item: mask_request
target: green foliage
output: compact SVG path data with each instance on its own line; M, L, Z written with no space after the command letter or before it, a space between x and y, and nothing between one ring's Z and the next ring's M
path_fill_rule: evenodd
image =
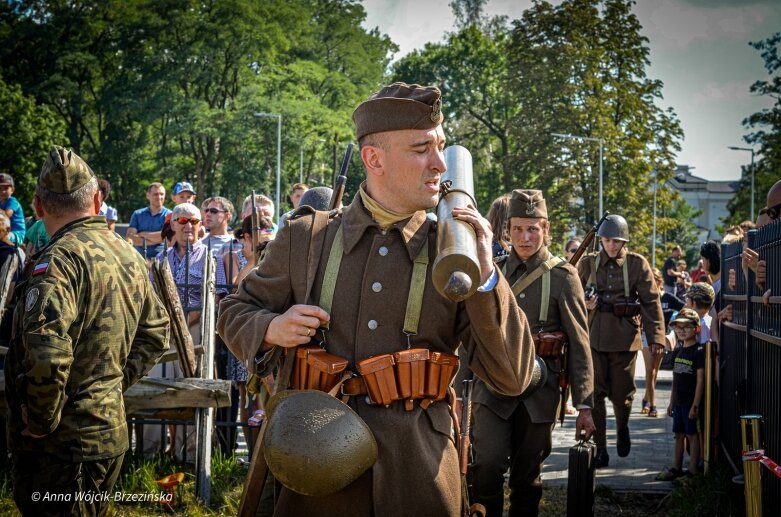
M745 515L745 501L743 493L743 485L738 485L732 482L733 472L725 465L720 465L713 469L707 474L698 475L676 484L674 489L660 507L660 514L672 517L689 517L697 515L720 516L740 516Z
M6 83L0 75L0 113L4 113L0 120L0 140L3 144L0 148L0 172L11 174L15 181L15 193L27 215L29 213L37 175L52 145L61 142L64 136L64 124L49 107L36 104L35 99L23 93L18 85Z
M282 115L282 193L298 180L300 148L306 149L305 176L315 184L332 180L329 151L355 138L350 117L353 107L381 84L391 55L397 48L386 35L360 27L366 12L356 0L295 0L198 2L194 0L51 0L21 0L0 6L0 70L20 85L23 93L50 107L67 129L59 141L76 149L100 175L112 182L113 202L125 220L133 209L146 205L144 185L161 180L169 189L176 181L191 180L201 200L219 193L237 202L253 189L274 198L277 150L276 119L253 117L257 111Z
M751 94L770 97L775 100L774 105L751 115L743 121L744 128L751 131L743 137L747 144L755 148L755 212L766 204L766 195L771 186L779 180L781 168L781 76L778 72L781 67L781 57L778 52L781 47L781 31L764 40L750 43L752 47L760 51L769 77L755 82L750 88ZM736 196L728 203L729 217L725 222L729 226L751 218L750 214L751 172L749 163L743 169L743 174Z

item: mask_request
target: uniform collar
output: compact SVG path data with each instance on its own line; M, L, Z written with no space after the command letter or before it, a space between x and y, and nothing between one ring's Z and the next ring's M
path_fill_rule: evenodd
M539 250L526 261L523 261L514 250L508 255L507 262L507 276L513 275L521 265L525 266L525 270L528 272L533 270L540 266L544 262L550 258L551 254L544 244Z
M620 267L622 267L625 260L627 254L626 245L624 245L621 249L618 255L615 259L611 259L607 254L603 248L600 252L600 265L606 265L609 261L614 260L616 264Z
M344 208L342 218L342 223L344 239L344 251L349 254L362 237L365 232L371 228L381 231L378 224L374 221L359 196L355 196L351 204ZM416 212L409 218L398 222L391 225L387 232L399 232L404 242L411 260L415 260L429 233L430 225L434 223L428 219L425 211L421 210Z

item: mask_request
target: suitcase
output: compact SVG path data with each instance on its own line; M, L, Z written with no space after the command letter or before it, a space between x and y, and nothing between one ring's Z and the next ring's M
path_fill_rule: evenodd
M594 513L595 473L595 464L597 449L594 443L581 439L576 445L570 448L569 453L568 478L567 501L567 517L593 517Z

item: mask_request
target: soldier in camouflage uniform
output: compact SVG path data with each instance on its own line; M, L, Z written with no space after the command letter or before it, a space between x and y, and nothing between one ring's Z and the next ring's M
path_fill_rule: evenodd
M13 462L12 475L15 502L23 515L103 515L109 503L101 494L111 494L129 441L122 393L150 369L169 346L167 316L148 279L143 258L117 234L107 229L104 218L96 216L101 205L97 181L88 165L73 152L55 146L41 169L34 199L35 208L52 237L48 245L31 259L31 267L19 289L20 295L14 316L13 333L5 368L6 390L9 413L7 434Z

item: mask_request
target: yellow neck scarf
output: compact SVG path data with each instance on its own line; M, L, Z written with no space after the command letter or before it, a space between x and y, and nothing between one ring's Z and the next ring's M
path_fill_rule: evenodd
M366 209L371 213L372 217L379 225L382 230L387 230L391 225L395 223L411 217L415 213L398 213L385 208L369 196L362 184L359 190L359 194Z

